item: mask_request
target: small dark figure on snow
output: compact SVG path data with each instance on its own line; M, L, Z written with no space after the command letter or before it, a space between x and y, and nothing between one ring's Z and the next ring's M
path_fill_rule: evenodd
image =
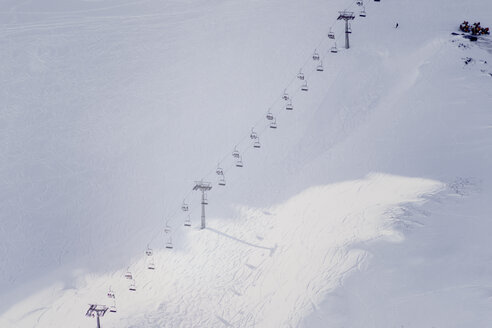
M398 28L399 24L398 21L395 26L395 28Z

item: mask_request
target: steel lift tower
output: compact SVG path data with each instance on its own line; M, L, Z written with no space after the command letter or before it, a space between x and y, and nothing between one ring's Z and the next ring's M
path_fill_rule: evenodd
M205 205L208 205L208 203L206 195L206 191L212 190L212 186L210 182L206 182L202 181L196 181L193 189L194 191L199 190L202 192L202 199L201 203L202 207L201 216L201 229L205 229L206 225L205 218Z
M350 48L349 39L349 35L351 32L350 28L349 27L349 20L354 20L355 18L355 16L353 12L345 11L340 11L339 14L340 14L337 20L345 20L345 48L348 49Z
M91 317L97 317L97 328L100 328L100 320L99 318L104 316L106 312L109 308L108 307L104 305L91 304L90 303L89 308L86 313L86 316Z

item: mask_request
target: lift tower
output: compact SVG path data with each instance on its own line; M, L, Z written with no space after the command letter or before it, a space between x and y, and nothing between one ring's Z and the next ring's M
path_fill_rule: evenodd
M205 218L205 205L209 205L206 196L206 191L212 190L212 186L210 182L206 182L202 181L196 181L193 190L200 190L202 193L202 199L201 203L202 207L201 216L201 229L203 229L206 227Z
M108 309L108 307L104 305L91 304L90 303L89 308L86 313L86 316L91 317L97 317L97 328L100 328L100 320L99 318L104 316Z
M351 30L349 28L349 20L354 20L355 18L355 16L353 12L345 11L340 11L339 14L340 14L337 20L345 20L345 48L348 49L350 48L349 41L349 35L351 32Z

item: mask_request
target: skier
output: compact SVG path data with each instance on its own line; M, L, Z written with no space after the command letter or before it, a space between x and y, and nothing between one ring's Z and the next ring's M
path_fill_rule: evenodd
M398 28L399 25L397 21L395 28Z

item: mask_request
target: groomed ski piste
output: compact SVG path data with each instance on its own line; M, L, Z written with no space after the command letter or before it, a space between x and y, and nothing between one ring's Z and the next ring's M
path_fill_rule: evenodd
M453 34L464 19L492 26L492 1L363 1L363 7L349 1L236 1L78 0L8 1L0 3L0 327L96 327L96 319L85 315L90 304L116 305L116 313L107 312L101 319L101 327L489 327L492 320L492 250L490 242L492 203L492 42L489 35L474 42ZM200 193L192 191L194 181L203 179L213 184L208 196L207 229L200 230ZM336 21L340 10L352 10L356 17L351 23L350 49L344 49L344 22ZM226 186L218 186L217 165L223 168ZM236 167L232 152L239 150L244 167ZM278 126L272 130L266 116L270 109ZM330 52L335 42L326 35L332 28L338 52ZM252 127L262 146L253 148ZM135 291L129 290L128 270L134 278ZM183 226L189 213L192 227ZM191 211L180 211L184 200ZM296 78L301 68L306 80ZM284 110L290 100L294 110ZM145 253L148 246L154 253L149 257ZM299 89L307 81L308 91ZM283 100L284 89L291 99ZM322 61L323 72L315 70ZM315 51L321 60L312 60ZM368 16L358 16L363 8Z

